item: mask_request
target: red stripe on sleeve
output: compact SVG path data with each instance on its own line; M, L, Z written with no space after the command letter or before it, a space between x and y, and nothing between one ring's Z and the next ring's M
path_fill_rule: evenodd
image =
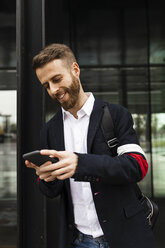
M38 176L37 181L38 184L40 179L40 178Z
M135 158L139 164L141 168L142 174L142 180L144 178L148 170L148 164L146 160L147 159L145 159L140 155L132 153L129 153L129 155Z

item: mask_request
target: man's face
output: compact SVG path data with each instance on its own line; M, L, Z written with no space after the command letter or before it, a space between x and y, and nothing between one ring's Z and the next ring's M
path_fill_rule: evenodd
M48 94L50 95L53 100L58 101L65 110L68 110L73 108L78 100L79 96L80 88L79 74L80 73L76 74L77 64L75 64L75 69L73 65L70 71L62 60L58 59L50 62L43 66L43 67L36 69L36 73L38 78L43 86L47 89Z

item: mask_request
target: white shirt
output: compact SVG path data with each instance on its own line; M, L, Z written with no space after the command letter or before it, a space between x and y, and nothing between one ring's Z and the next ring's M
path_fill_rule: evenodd
M95 207L92 194L91 187L89 182L75 182L74 179L70 178L70 186L73 205L74 215L75 221L75 225L78 230L85 234L91 235L95 238L103 235L102 229L99 223ZM87 100L81 109L77 112L78 120L71 114L63 109L64 131L65 149L68 151L82 153L87 153L87 134L88 130L89 120L93 107L95 99L92 93L87 93L89 96Z

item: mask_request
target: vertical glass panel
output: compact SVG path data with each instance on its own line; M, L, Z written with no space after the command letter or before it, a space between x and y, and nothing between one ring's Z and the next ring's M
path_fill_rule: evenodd
M10 69L6 70L2 69L0 71L0 90L15 90L17 88L16 75L16 70L14 69ZM10 100L9 98L8 100Z
M159 64L165 64L165 28L164 30L165 17L164 13L165 9L165 2L164 0L161 0L157 1L149 1L149 8L150 28L150 63Z
M70 15L69 17L70 11L70 1L66 0L59 0L53 1L55 0L48 0L50 1L45 1L45 36L46 44L56 43L60 43L69 44L71 33L70 35L71 30L70 23Z
M9 3L10 7L8 6L7 5L9 4L2 5L4 4L1 5L0 14L0 38L1 36L0 43L0 67L15 67L16 65L16 24L15 5L15 1L12 1ZM10 8L8 9L7 9L8 7ZM9 10L10 12L10 13L8 12Z
M73 10L72 21L74 29L73 32L74 36L73 47L76 53L80 65L94 65L92 66L101 65L118 65L143 64L147 63L147 31L146 27L145 4L140 2L133 4L129 1L103 1L101 5L99 1L93 5L87 4L86 1L81 1L80 6L77 1L72 1L72 6ZM85 18L83 17L85 12Z
M111 68L101 69L102 68L94 69L91 68L87 69L83 69L82 67L81 72L81 80L83 87L86 92L93 92L95 96L105 101L113 103L118 103L119 101L119 83L121 78L121 74L119 70L115 68Z
M0 27L0 32L1 36L0 43L0 67L15 67L16 65L16 53L15 46L16 48L15 38L16 40L15 33L15 27ZM16 23L15 22L15 16L14 14L12 22ZM0 18L1 20L1 16L0 14ZM11 15L9 18L11 19ZM13 38L14 36L14 40Z
M16 196L17 192L16 187L16 101L17 103L16 96L16 66L16 7L16 1L14 0L12 1L1 1L0 14L0 248L4 248L9 247L16 248L16 242L17 232L16 228L17 226L16 205Z
M0 238L0 247L3 245L12 245L16 244L16 201L16 91L12 91L0 91Z
M165 195L165 100L164 102L165 96L165 68L163 67L152 67L151 70L151 84L152 107L152 146L153 162L153 166L154 172L153 170L154 188L154 196L159 197L164 197Z
M132 68L131 70L127 70L127 75L126 79L127 85L126 91L127 89L127 99L128 97L127 104L128 108L132 114L134 121L134 127L136 131L139 141L140 144L144 151L148 161L149 167L147 174L145 177L139 184L144 194L151 195L151 165L152 167L151 160L150 142L149 133L149 122L150 118L149 113L150 115L149 110L148 105L149 107L148 86L148 76L147 67L141 67L137 68Z
M123 25L121 20L121 30L123 30L123 37L121 50L123 54L123 59L122 64L135 65L140 64L138 65L143 64L141 65L147 64L147 35L146 16L145 1L140 1L134 5L132 1L133 6L131 5L128 7L126 4L124 9L123 18L124 23Z

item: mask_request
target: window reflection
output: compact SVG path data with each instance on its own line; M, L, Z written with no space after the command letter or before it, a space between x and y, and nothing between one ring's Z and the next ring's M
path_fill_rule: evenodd
M16 40L15 33L15 27L8 26L10 27L6 27L0 28L1 39L0 40L0 66L3 67L15 67L16 65L16 51L15 49L16 45L15 38ZM12 21L10 22L14 24L15 24L15 15L9 15L4 17L7 18ZM1 16L0 16L1 18L3 17Z
M0 177L0 199L3 199L16 198L16 91L0 91L0 172L1 170Z
M78 6L76 1L72 1L74 2L73 7L73 23L76 23L76 27L74 40L75 44L73 46L76 52L78 59L79 65L99 65L97 66L106 65L114 65L147 64L147 30L144 24L146 21L145 11L145 7L144 2L139 2L134 5L130 3L128 8L127 4L120 3L118 7L114 1L109 2L105 8L105 5L98 2L94 6L86 8L84 0L81 2L82 8ZM84 17L84 13L83 8L85 8L85 19Z
M16 202L16 142L16 91L0 91L0 237L4 237L0 239L0 245L11 245L16 244Z
M164 6L164 1L158 1L160 2L155 1L151 1L150 6L150 17L151 15L150 22L150 63L157 64L164 64L165 62L165 40L164 23L165 19L164 15L164 11L165 7Z
M154 195L158 197L160 197L165 196L165 113L154 113L156 114L152 114L152 152L153 156L154 172Z

